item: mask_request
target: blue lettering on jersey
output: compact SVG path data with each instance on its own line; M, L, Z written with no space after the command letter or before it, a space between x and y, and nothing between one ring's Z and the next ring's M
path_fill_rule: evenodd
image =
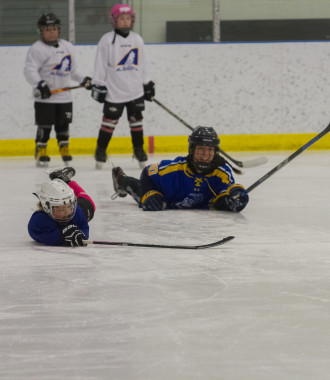
M116 65L117 67L116 71L120 71L137 70L136 66L138 66L139 58L139 53L138 48L131 48L128 53L126 53L124 57L120 60L118 64Z
M71 68L72 60L71 55L66 55L68 56L63 57L60 63L54 66L52 70L53 70L52 75L60 76L65 77L63 76L68 76L71 70Z

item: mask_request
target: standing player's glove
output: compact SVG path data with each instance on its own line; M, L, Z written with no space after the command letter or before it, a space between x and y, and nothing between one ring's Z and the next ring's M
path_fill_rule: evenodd
M104 103L106 96L107 92L107 88L104 86L96 85L92 85L92 92L91 94L92 98L101 103Z
M50 90L47 84L44 80L40 80L35 90L34 95L36 97L40 97L43 99L48 99L52 95Z
M159 192L155 190L150 190L142 197L141 202L143 211L161 211L165 210L167 206L163 195Z
M249 200L249 197L244 188L240 185L234 185L229 187L226 193L223 193L213 200L211 208L218 210L224 210L238 212L242 211L246 206Z
M144 84L144 99L148 101L152 101L154 96L155 96L155 85L153 81L150 81L146 84Z
M78 246L85 246L88 245L82 241L86 240L86 236L84 234L76 225L72 224L68 225L68 226L64 227L62 231L62 235L64 240L65 246L77 247Z
M91 85L92 78L91 78L87 76L86 76L79 85L86 88L87 90L91 90L92 88L92 83Z

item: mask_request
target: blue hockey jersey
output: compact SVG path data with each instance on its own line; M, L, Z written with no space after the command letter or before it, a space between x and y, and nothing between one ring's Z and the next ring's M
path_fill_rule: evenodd
M37 211L33 213L28 224L28 231L32 239L40 243L50 246L65 246L64 240L61 232L63 228L67 225L71 224L75 224L85 235L87 240L89 236L89 226L86 218L80 206L78 205L75 215L72 220L64 224L59 223L54 220L48 215L43 211Z
M141 185L143 193L153 189L158 191L163 194L167 204L167 208L172 209L184 209L189 208L210 209L212 200L222 193L226 192L228 187L232 186L235 182L231 169L227 164L217 167L212 173L206 174L195 174L188 166L187 157L178 157L173 160L164 160L157 164L151 165L145 168L141 178Z

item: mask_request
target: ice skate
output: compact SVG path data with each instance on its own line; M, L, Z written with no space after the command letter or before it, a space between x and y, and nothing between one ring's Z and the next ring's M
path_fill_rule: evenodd
M142 170L146 165L146 163L148 159L148 157L143 148L144 147L134 147L134 153L133 157L137 159L139 163L139 166Z
M97 146L94 157L96 161L96 169L102 169L104 164L107 160L107 158L106 149L105 149L98 147Z
M56 178L60 179L66 183L68 183L72 180L71 179L75 174L76 173L74 168L72 167L67 167L62 169L56 170L50 173L49 176L50 179L53 180Z
M62 159L65 165L68 166L72 160L72 156L70 155L69 148L69 141L61 141L59 144L59 148Z
M45 168L49 166L50 158L47 154L47 150L46 152L47 147L47 143L42 143L38 142L37 144L36 142L36 149L35 153L36 165L38 167L43 167Z
M125 176L125 174L121 168L120 167L116 167L112 169L112 173L113 185L115 192L116 193L111 196L111 199L115 199L117 196L122 197L126 197L128 193L127 192L122 186L121 188L118 182L121 177Z

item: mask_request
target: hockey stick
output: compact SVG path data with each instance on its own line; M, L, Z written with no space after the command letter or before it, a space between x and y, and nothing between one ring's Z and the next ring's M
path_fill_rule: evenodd
M251 167L258 166L267 162L267 158L265 157L261 157L243 162L238 160L234 159L226 153L221 149L219 148L221 154L234 163L238 166L241 167ZM192 131L195 129L177 115L160 102L157 99L153 98L153 101L166 111L175 118Z
M330 131L330 123L325 129L300 148L295 152L270 171L267 173L253 184L246 189L247 194L266 180L272 175L281 169L287 164L300 154L307 149L312 145L319 140Z
M235 238L233 237L235 236L229 236L213 243L206 244L202 245L194 245L190 246L182 245L173 245L151 244L142 244L138 243L122 242L97 241L88 240L84 240L85 243L90 244L110 245L121 246L143 247L160 248L184 249L202 249L209 248L217 246L222 245Z
M68 87L52 90L51 91L52 94L59 93L61 92L75 90L73 89L85 88L85 86L77 85L79 86Z
M68 87L52 90L51 89L51 94L59 93L61 92L75 90L73 89L85 88L84 86L78 85L79 86ZM35 89L34 92L34 96L35 98L39 98L41 95L39 90L37 89Z
M253 167L261 165L267 162L267 158L264 156L259 157L254 159L248 160L244 162L236 160L231 157L221 149L219 148L221 154L237 165L237 166L246 168L251 167Z
M189 129L192 131L195 129L191 126L177 115L170 110L164 105L156 99L154 98L153 97L153 101L162 108L179 121Z

